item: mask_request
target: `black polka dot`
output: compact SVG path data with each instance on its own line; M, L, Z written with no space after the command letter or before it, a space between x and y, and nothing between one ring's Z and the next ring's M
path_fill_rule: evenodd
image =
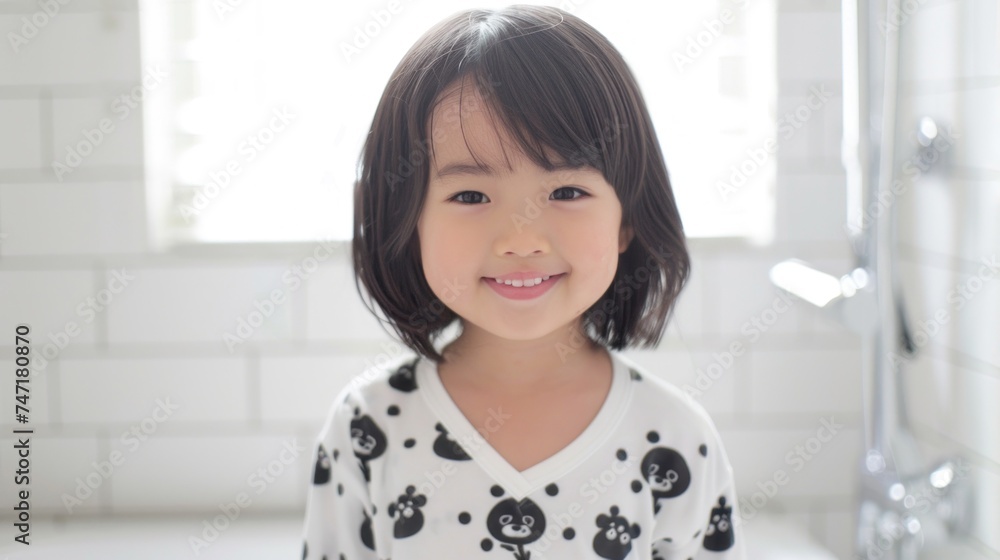
M573 528L572 527L568 527L563 531L563 535L566 540L570 540L574 538L575 536L575 532Z
M623 461L627 459L627 452L623 449L618 449L616 455L617 459L621 460Z
M404 441L404 446L407 448L412 448L416 443L415 439L411 438L409 438Z
M335 449L333 451L333 459L336 461L338 459L339 455L339 450Z
M372 510L372 514L373 516L376 515L377 511L377 509L375 505L373 503Z
M641 492L642 488L642 484L641 482L637 480L633 480L631 484L631 487L634 493L638 493Z
M556 496L558 493L558 488L556 484L552 483L552 484L547 485L545 489L547 494L551 496Z
M395 405L390 405L387 410L387 414L391 416L396 416L398 415L400 411L399 407Z
M694 537L695 538L699 537L701 533L701 530L699 530L695 532Z
M504 492L503 488L498 485L494 485L491 489L491 494L496 497L501 497L504 493Z
M458 517L459 521L463 524L467 524L471 521L471 517L469 513L467 512L461 512Z
M707 447L705 444L701 444L699 448L699 452L703 457L707 456Z
M490 551L492 548L493 544L491 540L487 538L481 541L481 546L482 550L486 551Z
M338 483L337 488L338 495L343 495L343 485Z
M651 431L647 433L647 440L652 443L655 443L659 441L659 437L658 433L654 431Z

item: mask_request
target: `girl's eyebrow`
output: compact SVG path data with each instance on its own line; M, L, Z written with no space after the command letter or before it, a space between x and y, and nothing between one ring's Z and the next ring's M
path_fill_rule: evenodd
M467 162L455 162L444 165L441 169L436 171L436 178L441 179L450 176L461 176L465 175L476 176L497 176L495 170L487 164L480 165ZM555 173L560 171L573 170L578 170L587 166L565 162L556 162L548 173Z

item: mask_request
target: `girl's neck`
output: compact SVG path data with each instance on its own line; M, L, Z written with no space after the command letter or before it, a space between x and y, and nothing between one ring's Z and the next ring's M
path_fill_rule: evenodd
M521 392L554 387L609 368L611 364L609 352L602 346L592 341L578 330L562 329L540 339L528 340L510 340L497 337L485 331L467 326L459 337L443 349L444 360L439 366L439 371L446 371L450 380L491 390L507 392Z

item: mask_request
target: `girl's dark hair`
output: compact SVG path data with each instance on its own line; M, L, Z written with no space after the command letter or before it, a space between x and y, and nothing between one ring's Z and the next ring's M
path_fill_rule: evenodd
M575 164L597 168L614 188L622 206L622 225L632 227L635 236L622 254L613 284L584 314L584 326L591 341L618 350L631 346L656 347L691 270L682 226L661 149L640 90L623 57L602 34L577 17L554 7L515 5L499 10L472 9L458 13L435 25L411 47L392 74L380 100L361 155L355 191L353 257L356 276L407 346L439 363L443 358L431 342L458 317L435 296L424 278L417 226L429 179L431 144L429 118L444 89L471 80L490 114L508 130L526 156L545 170L555 169L547 151Z

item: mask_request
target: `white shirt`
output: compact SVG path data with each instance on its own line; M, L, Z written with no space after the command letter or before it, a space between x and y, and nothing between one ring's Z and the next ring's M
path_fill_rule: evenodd
M599 412L583 433L553 456L523 471L516 470L487 441L509 416L501 409L489 411L491 417L476 429L446 392L433 361L410 355L357 377L337 395L313 449L313 477L307 498L303 559L386 560L440 559L541 560L603 558L611 560L744 559L732 469L713 422L701 406L676 387L611 350L613 373L611 388Z

